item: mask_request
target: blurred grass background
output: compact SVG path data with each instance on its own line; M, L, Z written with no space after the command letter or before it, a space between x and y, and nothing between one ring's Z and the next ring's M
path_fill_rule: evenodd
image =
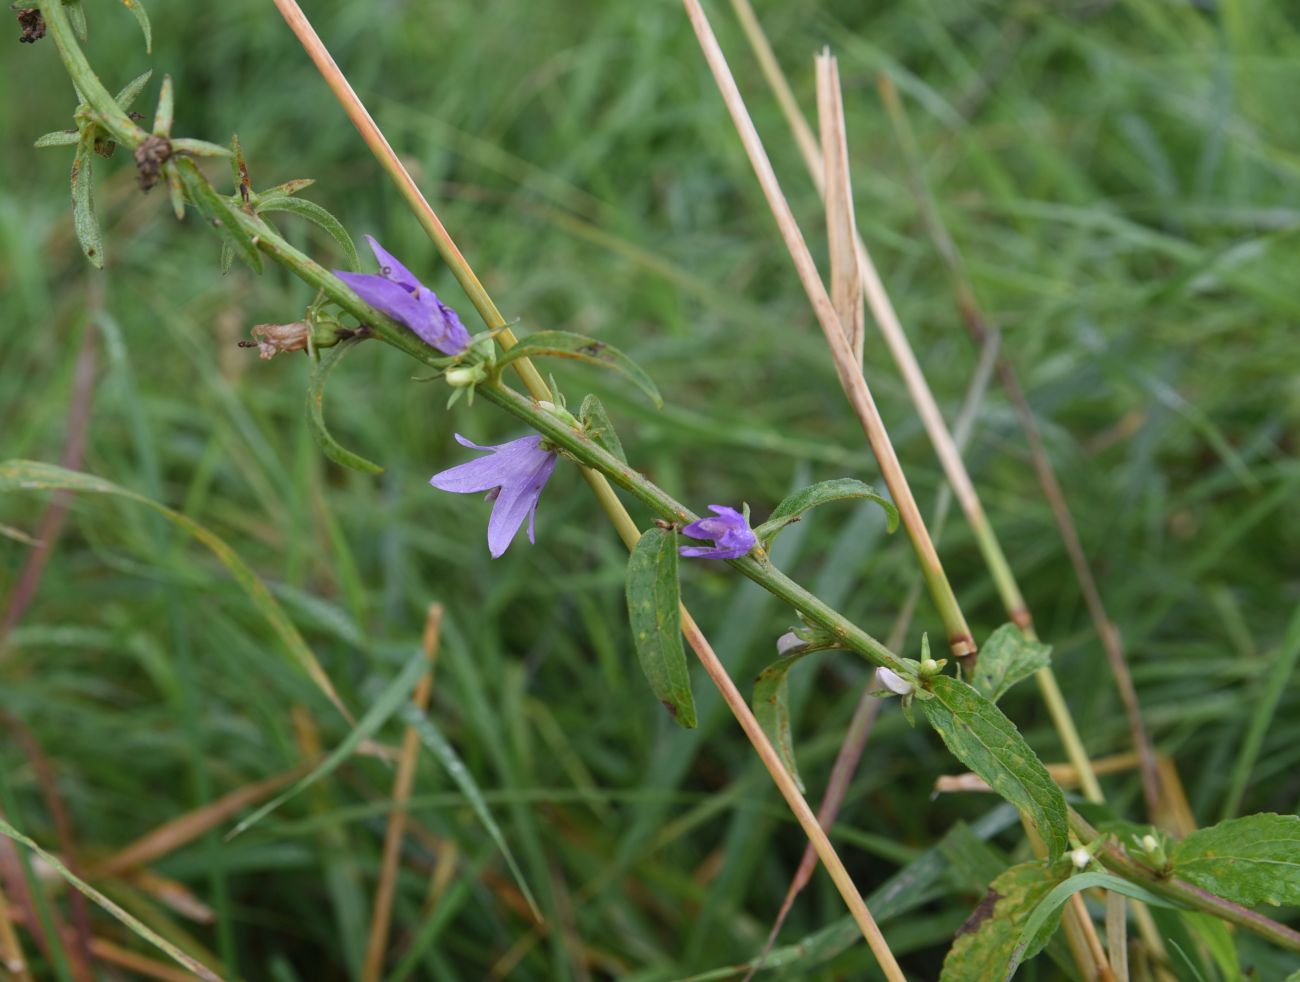
M672 979L751 958L759 949L804 843L731 719L699 676L700 729L674 729L638 674L624 623L623 551L572 468L559 468L540 505L537 543L488 559L483 503L430 490L427 476L464 458L452 431L485 443L519 434L487 405L443 413L441 389L412 383L410 363L376 344L351 357L331 382L326 409L337 437L388 469L375 479L323 462L304 420L305 358L262 361L234 347L255 322L294 320L312 296L282 271L218 273L218 243L191 217L178 227L160 190L140 196L126 154L95 163L109 275L88 269L71 234L66 149L32 150L41 133L68 125L75 98L48 40L29 48L9 39L0 74L0 457L58 461L82 418L85 470L168 504L214 530L270 583L351 706L364 708L415 649L429 602L448 606L432 712L485 792L555 931L534 935L490 840L441 771L424 759L397 897L394 938L412 978ZM1129 654L1147 722L1180 771L1198 822L1218 821L1247 728L1271 685L1286 684L1240 811L1294 811L1300 798L1300 698L1289 678L1268 679L1300 593L1299 344L1300 18L1267 0L873 4L804 0L758 7L779 55L811 107L811 54L827 42L841 59L859 223L939 399L953 417L976 360L917 211L874 78L889 72L906 100L940 207L1025 384ZM314 22L509 319L594 334L626 349L656 377L670 405L662 414L605 377L555 368L571 399L593 390L609 405L634 464L692 506L747 500L760 518L795 484L839 475L879 480L841 396L797 282L677 3L408 3L314 4ZM334 746L347 726L282 658L270 629L207 552L142 507L109 500L77 500L33 599L0 648L0 698L42 747L87 864L167 820L302 762L293 706ZM151 114L162 71L177 83L176 133L221 141L237 130L257 188L302 176L357 237L370 231L464 313L470 309L269 3L153 4L154 58L120 5L90 1L90 58L112 90L154 66L140 110ZM212 909L212 923L191 924L134 881L99 883L147 920L219 958L231 977L284 980L357 978L382 840L391 770L360 757L240 838L209 835L154 864ZM1123 715L1009 406L995 390L982 408L968 461L1026 592L1092 754L1128 750ZM881 715L833 838L868 891L994 800L929 796L932 780L955 762L890 706ZM869 509L821 511L782 537L780 562L875 634L884 635L911 579L912 553ZM745 691L793 616L761 591L718 570L685 569L686 600ZM795 738L811 797L819 796L867 667L841 654L795 672ZM930 978L982 887L951 869L884 932L916 978ZM821 209L728 8L712 4L716 25L806 233L823 255ZM920 500L929 501L941 475L881 342L868 325L867 373ZM49 847L58 845L32 753L8 735L0 746L9 819ZM954 519L941 551L979 638L1004 620L969 536ZM792 943L841 917L840 899L818 873L781 934ZM1046 761L1062 756L1030 686L1003 702ZM35 536L48 496L4 495L0 524ZM11 606L31 545L0 536L0 596ZM862 945L789 977L872 978ZM1298 966L1242 937L1242 962L1270 980ZM1140 785L1132 772L1104 780L1117 811L1141 819ZM336 264L333 244L291 217L280 223L300 246ZM430 874L440 862L456 874L426 917ZM924 602L905 647L941 626ZM147 951L99 914L95 934ZM91 410L73 413L81 357ZM1060 970L1040 958L1022 975L1050 979Z

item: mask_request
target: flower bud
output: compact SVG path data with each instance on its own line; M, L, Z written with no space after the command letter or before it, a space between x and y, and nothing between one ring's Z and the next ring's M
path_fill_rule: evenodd
M471 386L485 379L485 374L481 365L462 366L449 369L445 374L445 378L448 384L455 388L461 388Z
M1091 863L1092 857L1087 849L1082 847L1072 851L1068 854L1071 861L1077 870L1083 870Z
M877 679L883 687L898 695L908 695L914 691L914 685L904 677L888 668L880 667L876 671Z
M932 676L938 674L941 668L940 664L932 658L926 658L921 662L919 671L922 676Z

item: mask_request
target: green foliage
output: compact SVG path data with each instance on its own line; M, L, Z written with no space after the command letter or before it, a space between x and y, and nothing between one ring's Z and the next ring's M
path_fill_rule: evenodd
M218 232L224 243L245 261L254 272L261 273L262 261L256 246L240 225L230 202L217 193L203 177L192 161L182 158L169 162L178 174L189 199L208 223Z
M590 394L583 398L578 417L586 436L603 449L624 463L627 463L627 457L613 424L607 413L603 404L595 395Z
M862 499L873 501L882 507L886 514L888 531L892 533L897 528L899 517L897 509L892 502L869 485L854 479L843 478L821 482L795 492L781 501L767 521L754 530L762 541L770 543L782 529L791 523L797 521L810 509L832 501Z
M1051 646L1026 638L1017 626L1009 623L1003 625L990 635L980 650L971 685L995 704L1013 685L1048 665L1050 661Z
M818 649L809 647L801 647L789 653L763 670L755 680L752 701L754 715L779 754L783 764L800 789L804 791L804 785L797 768L790 722L788 673L803 657Z
M345 227L326 209L311 201L290 196L286 194L266 194L259 195L256 211L260 215L269 212L286 212L306 219L326 231L340 247L343 253L343 264L348 270L355 271L360 270L360 261L355 245Z
M679 725L688 729L697 726L697 716L690 683L689 669L681 638L677 537L672 531L654 527L644 532L629 556L626 577L626 593L629 621L638 661L654 693Z
M71 181L74 228L83 253L94 267L102 269L104 264L102 236L94 206L93 183L93 165L95 138L93 125L83 125L80 130L76 153L72 164Z
M354 345L344 341L319 353L312 368L307 395L307 407L313 435L322 452L332 461L348 468L370 474L383 474L383 467L345 448L331 435L324 419L323 401L325 385L330 373Z
M1029 950L1024 951L1022 957L1033 957L1047 942L1059 924L1060 904L1051 907L1054 913L1029 929L1030 917L1041 908L1041 903L1068 875L1071 868L1068 862L1031 861L1011 867L992 881L985 896L960 929L943 963L941 982L985 982L1010 976L1014 971L1013 959L1023 934L1028 933L1032 941Z
M949 676L938 675L931 680L930 699L922 699L918 692L918 702L925 717L954 755L988 784L991 789L1029 816L1052 856L1063 853L1068 846L1065 804L1062 792L1011 721L990 701L969 685Z
M1223 822L1208 828L1197 830L1175 845L1171 857L1174 874L1213 893L1247 906L1264 903L1272 905L1300 905L1300 815L1257 814Z
M611 370L621 375L648 396L658 408L663 406L663 400L651 377L626 355L606 342L570 332L560 331L542 331L526 335L508 351L498 356L498 365L504 366L519 358L534 359L548 357L570 359Z

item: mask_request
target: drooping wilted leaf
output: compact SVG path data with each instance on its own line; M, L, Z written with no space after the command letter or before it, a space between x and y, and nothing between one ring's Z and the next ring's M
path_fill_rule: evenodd
M1230 820L1192 833L1173 847L1170 857L1175 875L1220 896L1246 906L1264 903L1272 905L1300 905L1300 816L1263 813Z
M639 663L655 694L681 726L694 729L697 721L687 662L681 639L680 608L680 591L676 535L670 531L653 526L643 534L630 555L627 569L626 592L630 623Z
M329 374L344 356L354 345L344 342L323 351L313 368L308 387L308 411L313 435L322 451L330 460L352 469L371 474L383 473L383 467L345 448L332 437L324 421L323 406L324 387Z
M1016 683L1048 665L1050 661L1051 647L1035 640L1028 639L1015 624L1008 623L1000 627L989 636L981 649L971 685L994 703Z
M1047 847L1050 855L1062 854L1068 847L1068 827L1063 793L1011 721L989 700L969 685L949 676L939 675L930 680L934 698L917 701L925 716L955 756L988 784L991 789L1030 817Z
M504 365L519 358L558 357L572 359L618 372L649 396L657 407L663 408L663 400L650 376L628 356L607 343L579 334L562 331L541 331L525 337L509 350L498 357L498 365Z

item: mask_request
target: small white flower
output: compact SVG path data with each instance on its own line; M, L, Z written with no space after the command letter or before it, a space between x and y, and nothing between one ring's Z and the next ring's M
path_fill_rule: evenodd
M1146 834L1140 839L1142 847L1149 853L1155 853L1159 848L1159 842L1152 834Z
M776 644L777 651L780 656L784 656L791 650L804 644L804 643L792 630L782 635L777 639Z
M877 678L882 686L899 695L907 695L913 692L914 687L910 681L888 668L880 667L876 671Z
M1092 857L1088 850L1082 847L1069 852L1069 857L1074 866L1079 870L1083 870L1090 864Z

